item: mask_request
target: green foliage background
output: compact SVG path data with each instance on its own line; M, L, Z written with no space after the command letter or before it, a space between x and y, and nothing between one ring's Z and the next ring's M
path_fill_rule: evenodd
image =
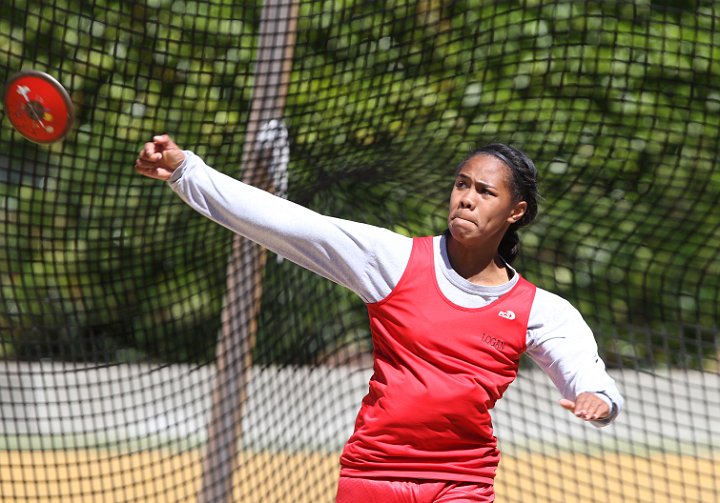
M720 236L718 140L720 129L720 10L713 2L407 1L302 1L286 116L291 135L290 198L324 213L388 227L408 235L441 233L453 167L474 147L495 139L524 147L541 169L544 200L539 221L522 235L524 249L517 268L538 285L566 297L581 310L596 333L602 353L610 364L635 367L670 365L717 370L720 291ZM77 108L76 126L64 142L42 147L23 140L3 117L0 141L0 350L5 358L53 358L81 361L209 361L214 353L232 235L184 207L167 187L132 173L136 151L155 133L169 131L183 147L201 154L210 165L238 176L250 100L260 12L260 2L147 0L134 2L59 0L53 2L8 0L0 11L0 78L25 68L48 71L67 87ZM266 268L256 361L284 363L317 362L369 345L364 306L353 295L290 264L270 259Z

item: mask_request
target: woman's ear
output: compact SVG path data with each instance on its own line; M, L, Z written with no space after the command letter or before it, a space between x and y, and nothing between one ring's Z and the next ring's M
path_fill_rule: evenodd
M527 201L519 201L513 208L508 219L509 224L513 224L517 222L522 218L525 213L527 209Z

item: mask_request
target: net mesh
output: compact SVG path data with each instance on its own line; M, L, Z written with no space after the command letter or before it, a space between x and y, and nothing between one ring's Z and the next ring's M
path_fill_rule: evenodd
M442 232L453 168L473 147L495 140L521 145L540 168L543 199L539 221L522 233L522 252L516 266L528 279L577 305L596 334L601 353L626 398L627 408L614 425L599 431L579 423L557 405L557 393L544 375L527 362L493 415L503 457L496 485L499 501L706 502L720 500L720 359L718 330L720 315L720 166L717 161L720 120L720 12L715 2L667 1L604 2L443 0L300 2L297 14L287 14L294 2L213 1L4 0L0 15L0 78L24 69L47 71L66 87L75 106L76 124L63 142L40 146L22 138L3 116L0 139L0 498L4 501L334 501L338 453L349 434L370 374L370 342L365 307L352 293L261 251L233 254L235 236L191 211L165 186L132 173L137 150L156 133L169 131L180 145L203 156L207 163L239 179L248 175L243 158L260 123L253 110L278 111L290 130L289 199L321 212L417 235ZM238 400L230 411L214 395L221 380L219 340L233 323L242 325L246 339L222 360L241 363L240 373L224 384ZM287 67L287 86L258 83L258 54L268 54ZM259 271L261 282L242 275L233 298L227 291L234 260L241 270ZM239 324L232 298L256 299L259 308ZM270 4L288 9L274 16L262 16ZM292 17L292 30L271 30ZM213 412L232 424L213 426ZM272 98L271 106L257 100L263 91ZM276 34L262 43L263 28Z

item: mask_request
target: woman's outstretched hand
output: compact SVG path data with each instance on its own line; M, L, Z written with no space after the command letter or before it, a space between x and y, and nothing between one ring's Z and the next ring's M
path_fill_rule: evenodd
M611 412L610 408L606 402L594 393L588 392L583 392L578 395L575 401L565 399L561 399L559 403L562 407L571 412L577 417L586 421L592 421L601 420L607 418Z
M139 153L135 163L135 168L139 173L151 178L167 181L175 170L182 164L185 158L185 154L174 142L168 134L153 136L153 141L146 143Z

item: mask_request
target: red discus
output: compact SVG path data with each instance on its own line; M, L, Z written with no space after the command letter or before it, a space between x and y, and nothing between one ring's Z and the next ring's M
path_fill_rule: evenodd
M38 143L49 143L57 141L64 137L70 128L74 118L72 102L68 93L56 79L46 73L37 71L23 71L12 76L6 86L4 93L4 103L8 118L17 131L29 140Z

